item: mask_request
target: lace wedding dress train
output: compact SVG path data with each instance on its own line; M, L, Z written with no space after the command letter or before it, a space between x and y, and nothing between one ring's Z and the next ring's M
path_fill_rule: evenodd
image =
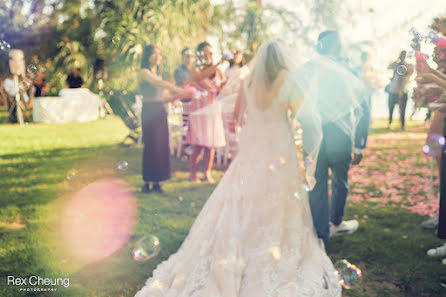
M292 132L284 112L276 101L265 111L258 110L253 99L247 96L248 110L248 118L240 136L239 152L219 184L204 206L179 250L156 268L144 287L137 293L136 297L308 297L341 297L341 290L334 268L314 230L307 195L302 179Z

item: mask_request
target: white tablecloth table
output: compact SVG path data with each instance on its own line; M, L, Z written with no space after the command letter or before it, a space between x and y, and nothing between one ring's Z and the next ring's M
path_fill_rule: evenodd
M60 97L36 97L34 101L33 112L33 121L43 123L56 123L79 122L85 122L97 120L100 116L103 109L101 98L87 89L81 88L83 89L64 89L59 92Z

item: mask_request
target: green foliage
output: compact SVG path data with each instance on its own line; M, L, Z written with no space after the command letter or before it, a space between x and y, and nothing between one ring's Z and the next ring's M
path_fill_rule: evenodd
M109 63L110 79L110 87L131 90L135 90L137 86L137 77L143 46L154 43L160 47L163 55L163 61L164 77L169 78L174 69L180 62L180 50L186 46L193 48L208 31L212 25L213 8L209 1L192 1L188 0L178 1L162 1L130 0L128 1L102 1L98 14L102 21L101 27L103 37L99 39L104 46L104 54ZM131 78L127 84L122 79L124 75Z
M431 24L431 28L436 31L440 33L444 36L446 36L446 16L442 16L444 17L439 17L434 19L433 23Z
M26 0L8 0L0 4L0 37L11 41L13 36L25 28L30 28L28 35L20 34L20 41L10 42L15 46L25 49L28 64L32 54L39 54L40 64L45 64L49 75L50 89L55 88L54 94L62 87L67 74L75 67L80 67L87 86L96 90L92 63L97 58L105 59L109 76L105 81L108 87L134 91L137 87L137 77L143 46L153 43L162 48L164 76L168 78L180 61L180 51L184 46L195 47L211 29L214 23L213 16L214 10L209 0L156 1L140 0L93 0L36 1L34 12L24 15L23 8L30 2ZM28 45L27 40L35 39L36 33L44 30L47 44ZM45 17L42 16L42 11L46 11Z
M46 68L50 86L50 93L55 94L63 87L67 74L75 67L80 67L88 88L97 91L97 85L92 65L94 60L98 58L105 60L108 77L104 80L107 88L136 91L139 67L143 46L154 43L160 47L163 55L163 77L170 79L174 69L180 64L180 52L183 47L194 48L208 36L217 36L220 40L220 46L223 51L236 49L245 49L248 56L253 56L258 46L268 38L277 24L282 27L282 32L289 31L299 23L300 29L299 38L288 38L301 40L310 46L318 30L326 27L337 28L337 17L341 2L337 0L323 1L303 0L301 5L311 12L309 21L304 24L301 16L285 9L263 4L261 0L250 0L241 6L230 0L225 1L222 5L212 5L210 0L92 0L5 0L0 3L0 39L7 39L15 47L25 49L26 63L36 63ZM34 54L38 55L39 62L35 62L31 58Z

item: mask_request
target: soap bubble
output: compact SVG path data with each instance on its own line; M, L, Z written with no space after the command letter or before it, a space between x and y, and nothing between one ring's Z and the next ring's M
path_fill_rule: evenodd
M27 72L31 74L35 74L37 70L37 67L35 65L31 64L27 66Z
M336 270L335 272L339 278L339 282L342 286L342 287L346 289L350 289L354 282L358 280L362 277L362 273L360 269L346 260L345 259L337 262L336 262L334 266Z
M436 133L431 133L428 137L425 144L422 149L425 154L429 156L434 157L438 156L441 154L442 150L445 146L446 141L445 140L444 136L441 135Z
M300 194L297 192L294 193L294 198L298 199L296 200L301 200L302 199Z
M0 40L0 50L3 51L8 51L11 47L9 43L4 40Z
M160 243L159 239L155 236L151 235L147 236L146 236L141 239L137 241L133 250L133 258L137 261L146 261L158 255L158 254L160 250Z
M406 75L407 73L407 69L405 65L401 65L397 67L397 73L400 75Z
M122 160L118 162L117 169L118 171L123 172L128 170L128 165L129 165L127 161Z

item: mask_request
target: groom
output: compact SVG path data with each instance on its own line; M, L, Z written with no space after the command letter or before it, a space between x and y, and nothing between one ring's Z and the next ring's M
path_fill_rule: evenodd
M347 221L343 220L349 187L348 180L348 173L350 166L359 164L362 158L362 150L366 147L370 118L369 107L367 101L358 98L357 102L361 102L360 106L350 107L350 109L355 108L355 114L360 114L360 119L354 128L350 113L341 119L347 128L342 128L334 122L324 121L324 115L320 114L322 122L322 138L315 171L316 184L309 194L310 205L313 218L313 222L319 238L323 239L326 244L331 237L346 234L350 234L356 231L358 227L358 221L354 220ZM341 67L345 67L340 56L341 44L338 32L334 31L325 31L319 35L317 49L318 53L338 63ZM326 95L316 99L319 106L329 106L330 92L335 92L329 82L323 81L319 87L327 91L320 93ZM329 169L331 169L332 195L330 203L328 189ZM340 86L340 88L348 88L348 86Z

